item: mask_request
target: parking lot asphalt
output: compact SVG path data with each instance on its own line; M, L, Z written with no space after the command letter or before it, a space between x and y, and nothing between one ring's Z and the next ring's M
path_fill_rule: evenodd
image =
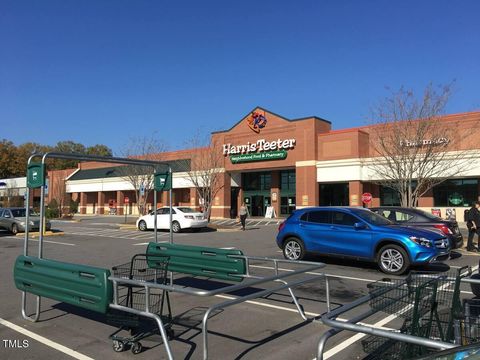
M86 359L162 359L166 358L165 349L157 335L142 342L146 350L135 356L131 352L115 353L108 337L115 329L105 318L94 313L77 309L72 306L47 299L42 299L42 311L40 321L32 324L21 317L21 293L14 287L12 271L15 258L23 252L23 238L10 236L7 232L0 232L0 247L2 279L0 290L0 359L63 359L67 358ZM303 321L296 311L287 292L283 291L266 298L256 299L224 310L213 316L209 325L210 359L315 359L318 338L330 328L317 321ZM143 232L133 229L121 229L111 220L105 221L100 217L78 222L53 222L55 228L64 231L65 235L45 238L44 257L64 261L109 268L129 261L132 255L144 252L148 242L154 239L153 231ZM249 223L246 231L224 232L212 230L198 233L182 233L174 235L174 243L241 249L245 254L282 258L281 252L275 243L277 224L261 224ZM176 359L202 359L201 324L202 313L213 303L238 296L234 294L221 295L214 299L201 299L172 293L175 337L170 343ZM312 275L324 273L332 275L330 295L334 306L341 306L368 293L367 284L385 278L373 264L312 256L309 260L326 263L326 267ZM361 344L362 336L344 332L328 341L325 359L360 359L364 357ZM295 291L309 316L316 317L326 312L324 280L302 285ZM459 268L468 265L474 267L478 265L479 255L460 250L454 252L452 258L441 264L435 264L427 269L441 271ZM377 326L396 327L395 321L388 322L387 315L377 314L363 322ZM251 266L260 275L271 274L273 270L270 263L258 262ZM36 254L39 241L30 241L30 254ZM168 241L169 232L159 232L158 241ZM470 290L462 285L462 296L471 296ZM33 297L29 297L29 310L33 309ZM357 309L353 313L357 313L363 309Z

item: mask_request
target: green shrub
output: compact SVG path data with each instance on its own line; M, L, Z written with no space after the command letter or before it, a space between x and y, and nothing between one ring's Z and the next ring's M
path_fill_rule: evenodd
M45 212L46 219L57 218L60 216L60 211L57 200L56 199L52 199L48 205Z

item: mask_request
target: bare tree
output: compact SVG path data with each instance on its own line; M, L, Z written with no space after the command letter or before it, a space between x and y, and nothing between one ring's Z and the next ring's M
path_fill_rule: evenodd
M135 200L139 214L145 214L147 200L150 193L154 187L154 172L151 167L145 166L128 165L126 166L120 166L118 170L122 178L130 183L134 189L135 193ZM135 158L144 160L161 161L161 153L166 151L167 147L165 143L153 137L145 137L131 138L125 149L121 152L121 156L131 158Z
M19 190L17 187L16 181L12 180L14 181L8 182L0 193L3 193L3 207L8 207L23 206L23 198L20 194Z
M452 91L452 84L438 87L429 84L425 89L421 97L416 97L412 91L402 88L381 102L373 111L373 126L369 127L370 139L373 150L373 157L366 161L365 165L369 168L373 180L377 183L395 190L399 194L401 205L407 207L417 206L418 199L435 186L450 178L457 176L464 171L469 160L468 152L462 149L461 142L465 142L465 132L459 132L460 122L446 122L440 120Z
M215 197L224 185L222 179L224 172L223 156L218 149L222 147L209 137L202 136L200 131L197 131L195 135L187 142L187 146L196 150L192 152L189 171L187 171L188 177L195 188L201 204L202 205L205 218L210 220L211 212Z
M65 180L63 176L59 176L53 183L50 190L57 202L59 210L59 216L62 217L65 213L65 208L69 209L70 204L69 200L70 200L68 195L66 191L66 184Z

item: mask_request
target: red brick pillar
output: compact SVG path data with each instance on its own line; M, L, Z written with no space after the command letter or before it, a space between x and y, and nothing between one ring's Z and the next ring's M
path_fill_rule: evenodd
M80 214L86 214L87 206L87 195L85 192L81 192L80 195L80 199L79 210Z
M363 185L361 181L350 181L349 184L349 202L350 206L362 206L363 204L361 198L361 197L363 193Z
M124 215L125 204L124 203L124 195L123 191L116 191L116 195L117 211L117 215Z
M102 215L104 214L105 195L105 193L104 192L100 191L99 193L98 191L97 200L98 205L97 210L97 214Z
M190 188L190 207L198 211L199 209L199 205L198 196L196 188L192 187L194 188Z
M218 192L214 198L212 202L212 208L211 217L231 218L230 217L231 193L231 176L227 173L223 173L218 175L220 176L219 186L224 186Z
M296 168L296 208L299 209L306 207L317 206L319 202L319 188L317 180L316 166L303 166Z
M271 205L274 209L277 216L279 216L280 212L280 172L278 171L272 171L271 176Z

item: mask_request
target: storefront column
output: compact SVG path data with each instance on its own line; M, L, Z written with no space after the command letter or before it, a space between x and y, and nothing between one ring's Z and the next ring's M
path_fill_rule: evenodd
M280 172L278 171L272 171L271 174L271 205L274 208L276 216L278 217L280 213L280 200L281 196L280 191Z
M199 210L199 205L198 196L196 188L190 188L190 207L196 210Z
M104 214L105 197L105 193L101 191L97 193L97 201L98 205L97 210L97 214L102 215Z
M363 193L363 185L361 181L350 181L349 184L349 205L352 206L363 206L362 202L361 197Z
M211 217L224 218L230 218L231 194L231 176L227 173L219 174L220 178L219 185L221 187L216 195L213 200L212 208Z
M124 195L123 191L116 191L116 197L117 211L117 215L124 215L125 204L124 203Z
M301 167L296 167L296 208L299 209L306 207L317 206L319 202L319 187L317 181L317 173L316 166L303 166Z
M87 206L87 193L81 191L80 196L79 213L82 214L86 214Z
M381 206L380 195L380 187L378 184L374 184L370 183L367 191L368 191L372 194L372 198L371 207L376 207Z

